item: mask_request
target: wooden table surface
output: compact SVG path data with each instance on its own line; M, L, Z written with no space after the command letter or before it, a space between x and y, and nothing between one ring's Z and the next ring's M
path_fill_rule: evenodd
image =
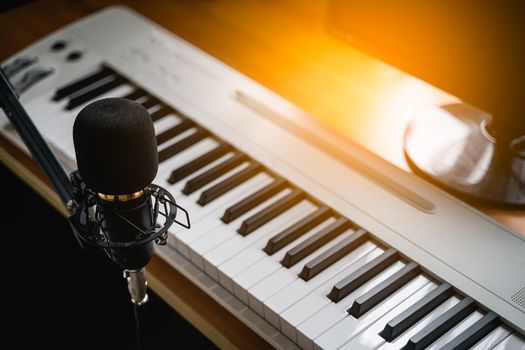
M5 59L45 35L92 12L113 4L125 4L294 103L328 126L333 126L358 142L367 143L371 138L384 139L370 128L389 118L392 110L403 115L426 104L452 100L450 96L368 56L327 32L326 8L327 0L205 0L155 1L127 0L121 1L95 0L37 0L0 15L0 61ZM151 288L221 348L269 348L266 343L214 301L160 259L155 257L148 267ZM0 144L0 159L55 207L65 213L45 178L29 157L22 154L2 138ZM525 211L478 208L517 231L525 235ZM399 139L390 137L388 142L376 143L378 153L392 148L390 142L400 143ZM397 155L393 155L393 161L404 161Z

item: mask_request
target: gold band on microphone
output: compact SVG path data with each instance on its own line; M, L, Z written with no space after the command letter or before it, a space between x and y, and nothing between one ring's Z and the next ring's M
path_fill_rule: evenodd
M145 190L141 190L130 194L116 195L110 195L106 194L98 193L98 197L102 200L110 202L116 201L123 202L129 201L140 197L144 194Z

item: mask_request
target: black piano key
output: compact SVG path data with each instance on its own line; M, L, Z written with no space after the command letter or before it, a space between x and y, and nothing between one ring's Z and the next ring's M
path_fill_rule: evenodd
M269 255L271 255L312 229L327 219L332 215L332 210L328 207L322 206L313 213L305 218L300 220L288 228L271 238L263 250Z
M410 339L402 349L405 350L417 350L426 348L428 346L459 323L474 311L476 307L475 301L471 297L466 297L433 321L423 329L413 336Z
M420 272L420 268L418 264L414 262L410 262L401 269L367 292L356 299L347 311L348 313L356 318L360 317L397 291L417 276Z
M352 227L351 221L343 217L339 217L335 222L324 228L308 239L304 241L288 251L281 262L282 265L289 268L313 252L345 231Z
M278 193L284 189L288 186L287 182L283 178L278 178L272 182L272 183L258 191L245 198L239 202L230 207L226 209L221 219L225 224L229 223L253 208Z
M328 298L334 302L338 302L339 301L384 270L393 263L398 260L398 253L394 248L390 248L374 259L355 271L345 278L336 284L328 295Z
M305 265L299 275L299 277L306 281L311 279L349 253L370 239L367 231L363 229L359 229L350 236L331 248L307 263Z
M290 208L301 201L304 197L304 192L300 190L296 189L284 197L243 221L237 232L243 236L247 235Z
M232 150L232 148L229 144L221 143L220 142L219 146L212 150L193 160L174 170L171 174L168 180L169 184L174 184L180 180L186 177L214 161L220 158Z
M202 192L199 199L198 199L197 203L203 206L209 203L235 187L246 181L257 174L263 170L262 164L257 163L253 163L246 168L233 175L210 188Z
M125 79L117 76L112 80L105 83L97 86L80 94L75 96L69 100L65 108L65 109L70 111L87 102L96 98L101 95L110 91L126 83Z
M157 141L157 145L160 145L165 142L176 136L189 129L196 124L193 123L193 122L187 119L183 119L177 124L161 133L156 137Z
M196 177L189 180L182 191L184 194L188 195L192 193L221 176L248 160L248 158L244 153L236 152L233 156L224 161L212 168Z
M111 69L107 67L102 67L99 71L95 72L95 73L80 79L74 81L56 90L56 91L53 97L53 101L59 101L64 98L88 86L93 84L116 73Z
M144 108L149 109L161 103L158 99L150 95L146 94L145 96L149 97L146 100L141 103Z
M194 132L194 133L175 143L159 151L158 158L159 156L159 162L162 162L177 154L195 144L209 136L209 131L199 128Z
M478 342L486 336L502 323L501 322L497 314L489 312L463 332L440 349L443 350L464 350L469 349Z
M452 286L446 282L443 283L407 309L387 323L383 330L378 334L389 342L396 338L440 305L454 293Z
M122 97L123 98L135 101L142 97L147 95L147 93L142 89L139 88L134 90L128 94Z
M171 113L173 113L173 109L171 107L164 105L161 108L151 114L152 120L155 121L156 121L162 118Z

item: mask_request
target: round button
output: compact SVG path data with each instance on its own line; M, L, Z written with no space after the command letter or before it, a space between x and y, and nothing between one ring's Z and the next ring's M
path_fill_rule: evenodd
M67 46L67 42L63 40L58 40L52 44L51 49L53 51L60 51L66 48Z
M70 52L66 58L67 60L71 62L79 60L82 56L84 54L80 51L76 50L77 51L72 51L71 54Z

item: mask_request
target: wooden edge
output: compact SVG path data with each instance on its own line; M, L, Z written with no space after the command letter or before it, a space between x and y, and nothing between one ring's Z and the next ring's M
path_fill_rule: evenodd
M193 283L158 256L154 256L147 268L149 287L168 304L216 345L223 349L273 349L268 343ZM0 160L21 179L26 183L66 218L69 212L62 204L58 196L54 191L51 184L44 173L32 158L0 133Z

